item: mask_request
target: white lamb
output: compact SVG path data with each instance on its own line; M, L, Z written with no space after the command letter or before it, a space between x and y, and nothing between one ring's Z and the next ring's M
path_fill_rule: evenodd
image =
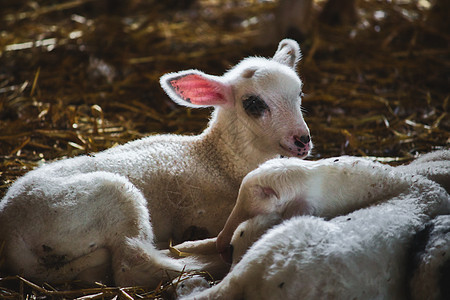
M226 258L232 251L233 264L232 271L218 285L187 297L198 299L404 299L406 295L406 272L407 252L414 234L429 220L437 215L450 213L450 198L448 193L440 184L416 173L423 173L427 160L439 163L439 170L432 173L446 183L450 181L450 150L428 155L407 167L396 168L354 157L340 157L313 162L294 159L277 159L269 161L246 176L241 187L236 205L217 241L218 248ZM315 216L296 216L268 230L286 218L299 214L311 214ZM317 215L332 218L329 222ZM239 225L240 221L250 219ZM228 246L230 239L233 246Z
M209 126L198 136L159 135L145 138L92 155L67 159L48 164L28 173L14 183L0 203L0 241L4 242L4 254L8 271L39 281L58 282L79 278L90 280L103 280L105 275L104 270L111 266L115 283L119 285L156 285L164 274L164 269L181 271L187 261L169 259L156 249L155 243L167 245L168 240L183 241L183 235L192 232L198 236L216 236L222 228L235 202L242 179L246 174L263 162L278 155L302 157L307 155L312 147L308 130L301 113L301 94L302 83L295 70L301 55L298 44L291 40L282 40L273 59L247 58L222 76L211 76L195 70L167 74L161 77L161 85L169 96L178 104L190 107L204 107L211 106L215 108ZM192 260L185 270L203 267Z

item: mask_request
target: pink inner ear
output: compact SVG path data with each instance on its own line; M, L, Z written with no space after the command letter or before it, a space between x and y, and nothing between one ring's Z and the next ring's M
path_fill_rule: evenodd
M170 83L174 89L177 94L184 100L193 104L200 105L211 105L227 103L224 94L223 87L220 83L209 80L201 76L196 74L191 75L187 75L176 79L171 80Z

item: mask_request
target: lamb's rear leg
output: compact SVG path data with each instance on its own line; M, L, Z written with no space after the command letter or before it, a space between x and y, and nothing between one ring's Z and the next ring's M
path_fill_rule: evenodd
M91 253L87 254L65 265L58 269L59 274L55 274L61 281L61 277L65 275L65 277L72 278L86 282L92 283L95 282L100 282L109 283L112 279L109 274L110 272L110 255L109 251L105 248L100 248Z
M134 284L157 284L161 278L158 274L164 269L182 270L183 266L168 260L156 250L153 244L153 233L146 201L140 191L125 177L105 172L94 172L61 178L57 177L50 178L39 173L24 179L17 189L9 193L3 203L0 222L2 238L5 242L5 256L10 272L24 275L29 278L42 282L55 282L68 281L77 277L81 277L103 265L111 267L117 284L121 285ZM43 221L23 223L23 219ZM38 184L45 176L46 184Z
M36 282L62 283L77 279L87 282L104 281L110 268L110 252L105 248L100 248L72 260L66 255L56 249L46 249L48 256L37 251L19 235L15 235L9 239L4 249L7 267L6 273L11 273L21 275Z
M172 258L165 256L163 252L156 249L151 242L138 237L129 239L127 238L120 243L113 252L112 261L112 267L114 275L115 283L120 286L146 286L155 287L162 281L167 281L179 275L183 270L184 266L182 262Z
M111 266L115 283L121 286L141 285L150 286L155 286L162 280L171 278L165 278L167 274L171 275L174 274L178 275L183 269L183 263L167 257L160 251L155 248L154 241L154 237L150 221L150 216L147 207L147 201L139 190L125 178L120 176L114 175L114 180L107 179L103 178L101 189L106 192L99 195L105 195L116 210L108 213L103 217L107 218L107 224L104 225L105 229L106 246L109 250L111 254Z
M81 175L78 184L82 181L95 182L94 186L87 184L89 199L85 201L78 200L78 204L85 204L85 207L79 207L79 209L87 211L93 207L92 201L102 208L96 210L97 214L89 215L90 223L99 224L98 232L90 233L98 236L103 242L98 247L102 247L108 250L109 266L112 271L115 284L122 286L131 285L146 285L155 286L161 279L162 269L180 269L181 267L172 265L168 262L162 260L154 246L153 241L154 237L147 207L147 202L142 193L126 178L115 174L99 172ZM84 278L94 271L98 271L98 266L105 266L97 264L81 270L78 276ZM71 267L81 269L81 265L87 261L87 257L81 257L74 261ZM142 272L143 267L146 272Z

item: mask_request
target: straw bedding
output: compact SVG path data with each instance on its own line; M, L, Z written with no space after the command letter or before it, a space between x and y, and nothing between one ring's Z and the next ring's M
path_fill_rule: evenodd
M279 1L186 0L182 1L140 1L75 0L62 2L49 0L35 1L4 0L0 17L0 198L15 179L42 163L58 158L91 153L151 134L165 132L191 134L201 132L208 120L209 110L192 110L175 106L164 94L158 84L159 77L166 72L197 68L211 74L220 74L247 55L271 56L279 40L267 38L264 45L259 42L272 18ZM303 106L315 145L312 159L346 154L372 157L380 161L395 164L410 161L417 154L448 147L450 142L448 108L449 97L450 37L444 10L431 10L429 1L362 1L358 1L358 22L349 26L331 26L315 22L312 30L300 40L304 56L299 69L305 84ZM147 298L170 297L162 292L167 286L140 288L122 288L99 286L86 288L75 282L62 287L38 286L21 277L7 277L0 280L0 298L18 299L21 295L30 299L69 298ZM316 8L323 5L323 1L317 1Z

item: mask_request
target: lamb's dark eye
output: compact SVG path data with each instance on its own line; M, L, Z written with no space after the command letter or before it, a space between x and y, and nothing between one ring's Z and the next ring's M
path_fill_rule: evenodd
M267 104L259 97L254 95L251 95L243 101L243 106L247 114L249 114L249 115L257 118L262 116L265 112L269 110L269 108Z

